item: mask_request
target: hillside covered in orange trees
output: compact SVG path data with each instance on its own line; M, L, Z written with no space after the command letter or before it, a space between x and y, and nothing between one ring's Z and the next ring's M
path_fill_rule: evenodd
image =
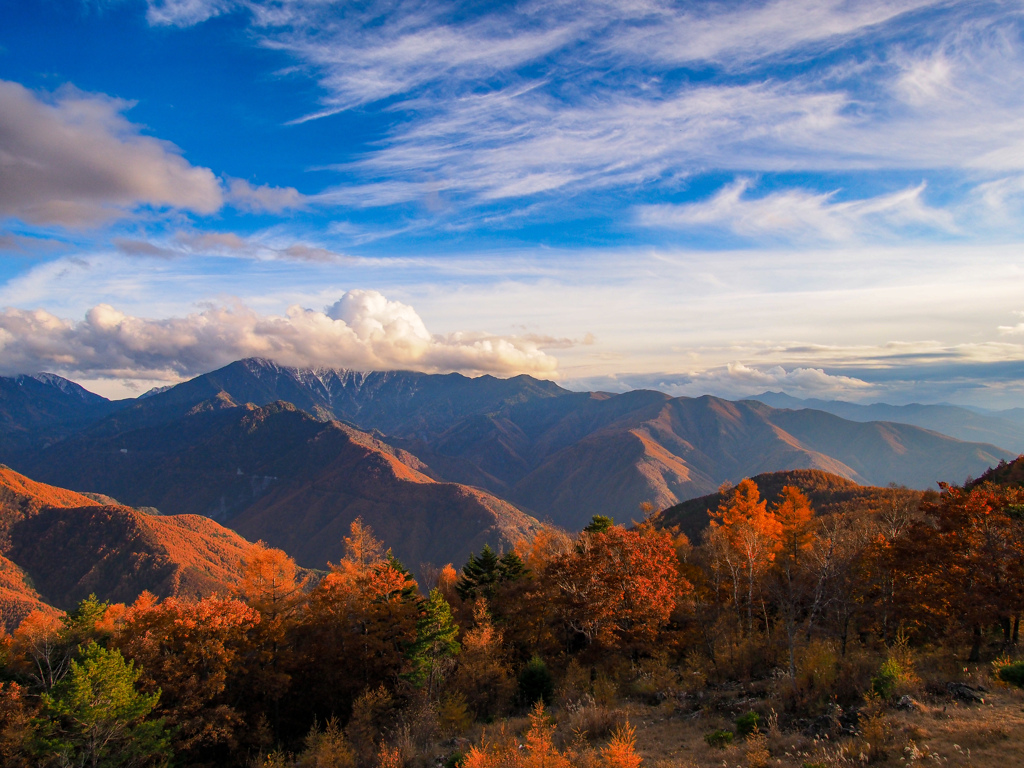
M103 505L81 494L33 481L6 467L0 467L0 607L5 625L12 627L31 611L46 605L68 610L92 592L108 600L131 601L145 590L160 596L177 595L195 597L226 592L237 582L245 553L251 545L247 541L208 518L193 515L155 516L122 505Z

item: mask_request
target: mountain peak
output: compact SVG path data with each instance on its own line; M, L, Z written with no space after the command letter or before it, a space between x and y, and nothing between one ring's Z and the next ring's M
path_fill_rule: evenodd
M78 384L56 374L45 372L39 372L32 374L24 374L14 377L18 385L23 387L33 382L86 402L107 402L106 398L91 392Z

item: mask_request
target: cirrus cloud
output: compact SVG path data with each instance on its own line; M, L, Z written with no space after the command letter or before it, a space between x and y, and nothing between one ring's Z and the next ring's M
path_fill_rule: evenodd
M642 225L673 229L703 226L722 227L744 236L769 236L842 242L873 235L888 234L902 230L922 228L953 233L957 228L952 215L947 211L931 207L924 201L925 184L872 198L847 201L835 201L836 192L818 194L800 189L789 189L754 198L748 195L754 183L750 179L741 178L723 188L708 200L679 205L651 205L638 208L638 220Z
M94 306L79 323L58 317L46 311L8 308L0 315L0 374L30 373L44 370L95 377L170 380L196 375L244 357L262 356L284 365L342 367L369 370L404 369L437 372L555 375L557 360L528 339L462 332L445 335L431 334L412 306L388 299L376 291L351 290L324 312L294 305L282 315L263 315L239 303L233 306L214 306L181 318L149 319L130 316L106 304Z

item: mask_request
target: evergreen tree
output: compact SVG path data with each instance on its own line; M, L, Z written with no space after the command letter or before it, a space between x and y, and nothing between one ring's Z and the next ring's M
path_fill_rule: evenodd
M614 518L602 515L593 515L590 523L582 531L594 534L599 533L603 533L610 529L614 524Z
M425 604L423 613L417 623L417 639L410 649L408 654L414 668L408 678L418 686L426 684L428 695L433 697L443 674L445 662L459 653L461 648L456 639L459 629L453 619L451 608L439 590L434 588Z
M133 768L150 765L166 765L171 755L170 739L162 720L146 720L159 699L160 691L147 695L141 693L134 687L141 673L116 650L109 650L91 642L82 652L80 659L72 661L68 674L48 693L41 695L42 712L46 719L40 725L37 736L36 752L44 760L55 764L96 768Z
M416 581L412 574L389 549L386 554L384 563L403 577L400 596L403 601L417 601L421 600L418 594L418 589Z
M485 545L479 556L472 554L463 568L463 573L456 585L456 591L463 600L474 600L478 595L490 599L493 595L493 585L498 580L500 562L498 557L489 545Z
M517 580L524 577L528 574L528 569L523 561L517 553L513 550L508 552L500 558L499 565L499 581L504 582L509 582Z
M97 626L101 621L110 604L99 600L94 593L79 602L75 609L60 618L69 641L72 645L77 644L85 645L90 640L99 640L101 635L107 634L98 631Z
M517 553L510 551L500 557L486 544L478 557L472 553L463 568L462 574L457 581L455 589L460 598L466 601L475 600L478 596L490 600L494 597L496 585L517 580L527 575L528 569Z

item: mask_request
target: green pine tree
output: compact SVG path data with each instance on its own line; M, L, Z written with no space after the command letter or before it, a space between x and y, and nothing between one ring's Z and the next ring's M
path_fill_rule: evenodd
M166 765L171 757L170 735L165 729L163 720L146 720L156 705L160 691L147 695L136 690L135 685L141 673L116 650L109 650L91 642L72 663L68 674L48 692L41 696L43 718L37 722L35 752L48 764L86 768L136 768Z
M593 515L590 523L582 530L588 533L604 533L615 525L612 517L601 515Z
M463 567L463 572L456 584L456 591L463 600L470 601L481 595L489 600L493 595L493 585L498 580L500 562L498 557L489 545L485 545L479 556L471 553L468 561Z
M454 621L451 608L439 590L434 588L424 606L424 611L417 623L417 640L410 648L409 657L414 667L408 678L419 687L426 685L428 694L432 698L436 693L442 677L446 661L457 655L462 648L456 639L459 629Z
M504 582L508 582L515 581L526 576L529 571L525 564L518 554L513 550L502 556L499 563L499 581Z

